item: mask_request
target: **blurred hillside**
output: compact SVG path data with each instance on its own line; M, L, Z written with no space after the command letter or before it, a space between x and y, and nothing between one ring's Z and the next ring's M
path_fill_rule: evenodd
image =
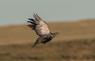
M87 21L81 20L83 21L73 22L57 22L49 23L49 26L51 30L52 31L56 32L56 31L60 33L57 37L47 44L40 44L33 48L34 47L31 47L35 41L36 37L37 39L35 32L32 31L31 28L30 28L26 25L18 25L2 26L0 28L0 60L3 61L95 61L95 21L93 20L85 20Z
M59 35L51 42L55 41L59 41L57 42L61 41L59 42L66 40L82 39L88 38L87 39L95 38L95 21L93 20L80 20L82 21L74 22L57 22L49 23L49 28L50 26L51 31L58 32L59 32ZM33 30L26 25L12 25L8 26L1 26L0 29L0 44L12 44L10 43L14 44L19 43L17 44L26 43L30 43L34 42L37 37L36 36L35 32L33 32Z

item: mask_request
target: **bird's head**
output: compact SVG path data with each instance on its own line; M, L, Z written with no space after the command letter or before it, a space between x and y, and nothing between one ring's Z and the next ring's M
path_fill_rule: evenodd
M51 32L51 34L53 38L57 35L60 33L58 32L53 32L55 33Z

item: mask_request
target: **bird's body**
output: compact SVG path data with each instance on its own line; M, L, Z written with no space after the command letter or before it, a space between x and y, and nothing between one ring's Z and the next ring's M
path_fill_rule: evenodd
M36 33L38 33L36 34L40 36L45 35L50 33L50 31L47 25L48 24L46 24L42 21L40 21L38 26L37 24L35 30Z
M30 27L34 30L39 37L38 38L34 44L33 47L37 45L35 44L42 43L46 43L53 39L57 33L54 33L50 32L49 27L48 29L48 24L40 17L36 14L33 15L34 19L31 18L27 19L31 21L27 21L32 24L28 25Z

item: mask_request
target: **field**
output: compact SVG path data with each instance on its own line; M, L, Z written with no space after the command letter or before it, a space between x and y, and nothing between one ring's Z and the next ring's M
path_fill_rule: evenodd
M38 45L37 46L33 48L32 46L35 41L37 37L35 33L32 30L31 32L31 28L30 28L26 25L17 25L1 26L0 29L0 61L95 61L95 21L93 20L89 20L91 21L86 20L85 22L85 20L81 21L83 20L76 22L59 22L49 23L49 28L50 26L51 31L58 32L59 32L59 35L55 36L57 37L55 38L50 42L46 44L42 44Z

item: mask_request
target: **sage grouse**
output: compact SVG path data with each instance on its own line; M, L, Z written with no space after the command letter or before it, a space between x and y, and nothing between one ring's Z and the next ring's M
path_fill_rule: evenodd
M42 43L45 44L53 39L58 33L59 32L53 32L55 33L51 32L50 31L48 27L48 24L39 16L37 14L33 14L33 17L35 18L28 18L29 21L26 21L31 24L27 25L34 30L39 37L37 39L33 45L34 48L38 43Z

